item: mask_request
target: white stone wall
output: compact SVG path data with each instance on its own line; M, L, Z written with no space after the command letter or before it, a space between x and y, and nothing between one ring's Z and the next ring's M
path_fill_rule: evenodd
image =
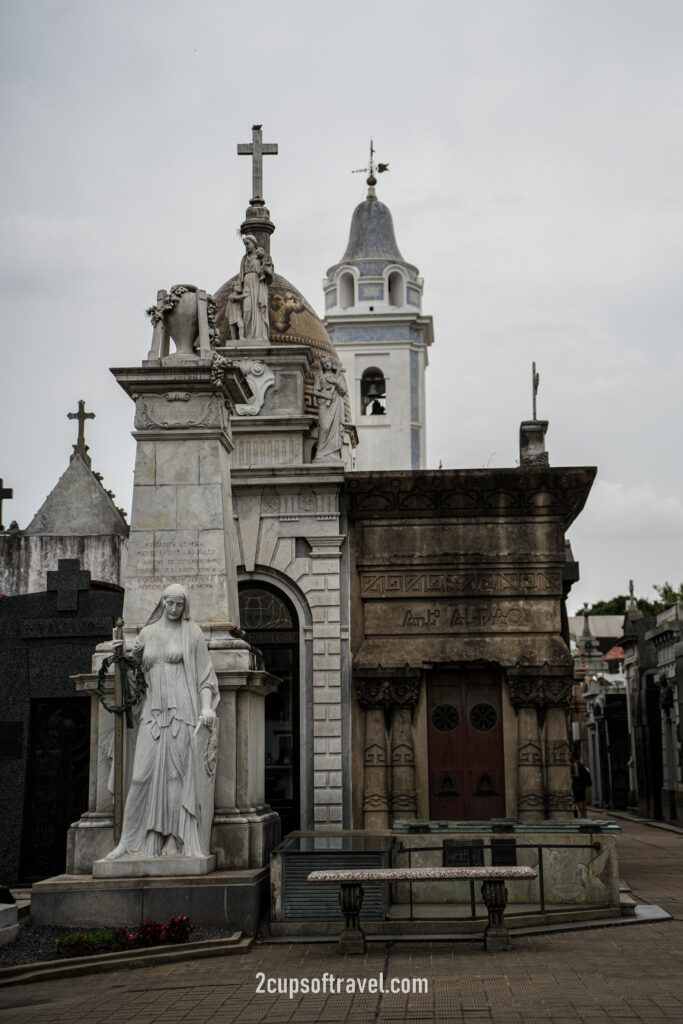
M45 591L48 571L57 571L59 559L78 559L82 569L90 572L92 580L120 586L124 584L128 538L110 535L82 536L56 536L15 533L0 534L0 593L14 596Z
M426 468L425 377L427 350L424 346L401 340L378 344L347 344L337 340L336 345L347 372L352 418L358 432L359 444L354 453L354 470L412 470L412 432L415 427L419 433L419 468ZM386 384L386 413L382 415L361 414L361 382L363 373L374 366L383 372ZM417 353L418 416L413 418L411 396L411 352Z
M302 638L300 662L300 749L302 824L320 828L345 826L345 807L350 807L350 773L344 762L350 763L350 723L344 719L344 692L348 692L349 656L347 570L344 563L346 538L340 503L344 467L334 464L233 472L237 562L240 567L239 579L262 580L283 591L297 607ZM297 550L297 539L305 543L306 553Z

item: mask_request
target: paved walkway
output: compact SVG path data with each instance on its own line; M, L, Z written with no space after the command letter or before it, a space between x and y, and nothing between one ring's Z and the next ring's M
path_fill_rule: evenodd
M224 1024L328 1024L388 1024L392 1022L491 1022L495 1024L532 1024L551 1021L580 1024L683 1021L683 835L623 819L624 834L619 838L621 874L638 897L676 900L663 905L677 920L657 924L613 927L515 939L513 952L486 955L479 944L416 943L373 944L365 957L340 957L329 944L259 945L246 955L160 966L67 980L28 983L0 991L0 1021L15 1024L87 1024L151 1024L173 1022ZM332 993L285 995L258 993L259 975L281 982L323 979L325 972L366 984L366 991ZM386 989L392 979L427 978L428 993L415 995L368 992L367 984L383 974Z

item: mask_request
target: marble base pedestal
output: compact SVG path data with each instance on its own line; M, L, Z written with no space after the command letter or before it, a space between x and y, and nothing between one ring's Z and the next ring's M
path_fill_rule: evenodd
M205 875L166 877L120 877L94 878L90 875L65 874L34 884L32 890L31 911L33 924L68 927L73 929L110 928L121 926L134 926L148 917L163 923L173 916L186 914L195 926L233 928L251 936L267 932L269 920L269 876L267 867L256 870L232 871L213 871Z
M216 856L169 856L143 857L125 856L111 860L105 858L96 861L93 865L92 874L94 878L125 878L190 876L205 875L214 871L216 867Z

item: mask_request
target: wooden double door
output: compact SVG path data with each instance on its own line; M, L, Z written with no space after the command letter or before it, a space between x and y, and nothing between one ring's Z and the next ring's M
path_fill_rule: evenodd
M486 820L505 816L504 765L500 675L493 670L439 670L432 673L428 683L428 741L430 816L431 820Z

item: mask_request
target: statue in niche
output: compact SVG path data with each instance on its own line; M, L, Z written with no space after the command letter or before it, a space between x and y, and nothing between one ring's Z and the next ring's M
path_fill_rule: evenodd
M219 701L218 682L201 629L191 620L188 594L182 586L173 583L166 589L144 628L140 632L132 648L132 657L140 662L147 682L147 688L139 713L139 725L134 755L131 784L126 798L120 843L106 858L173 856L208 856L213 804L217 732L216 707Z
M228 303L232 302L232 310L228 308L228 318L232 337L242 338L247 341L260 341L268 343L269 335L268 290L273 278L273 264L270 256L258 243L253 235L248 234L241 236L245 246L245 254L241 262L239 274ZM239 323L240 317L242 321L241 329ZM240 312L236 308L239 304Z
M324 462L342 460L344 405L343 399L347 392L341 375L343 371L341 367L334 367L329 357L323 356L320 361L320 367L315 379L313 393L318 399L318 439L314 462Z

